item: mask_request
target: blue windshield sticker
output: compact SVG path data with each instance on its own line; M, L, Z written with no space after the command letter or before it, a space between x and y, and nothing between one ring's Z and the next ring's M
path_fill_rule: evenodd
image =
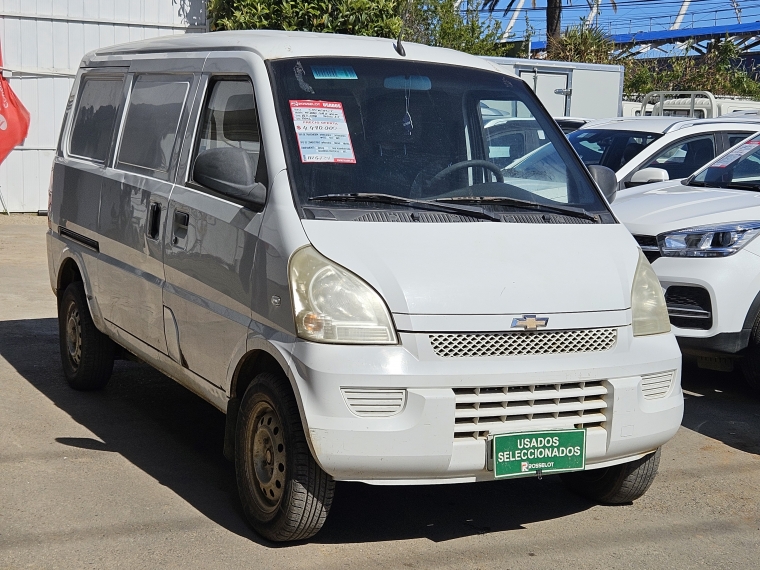
M358 78L355 72L351 66L311 66L311 70L314 78L318 80L322 79L339 80L354 80Z

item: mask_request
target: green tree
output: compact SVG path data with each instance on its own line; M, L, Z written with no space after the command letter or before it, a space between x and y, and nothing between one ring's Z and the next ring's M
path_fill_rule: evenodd
M411 0L405 19L405 27L404 36L406 40L433 46L449 48L472 54L496 56L504 54L505 48L500 42L502 32L500 22L491 16L481 18L482 1L472 0L457 7L455 0Z
M209 0L208 11L212 30L265 29L291 30L339 33L355 35L385 37L396 37L401 25L398 0Z

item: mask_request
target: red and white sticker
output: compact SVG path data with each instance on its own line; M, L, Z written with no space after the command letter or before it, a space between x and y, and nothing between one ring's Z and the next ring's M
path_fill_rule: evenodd
M356 163L354 152L342 104L338 102L303 100L291 100L290 105L301 157L302 163Z
M718 160L709 165L710 168L724 168L740 159L746 155L758 149L758 145L760 145L760 141L750 141L739 146Z

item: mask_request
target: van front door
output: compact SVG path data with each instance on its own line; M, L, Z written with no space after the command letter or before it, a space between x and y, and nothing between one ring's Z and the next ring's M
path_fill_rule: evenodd
M104 318L140 341L164 353L167 349L164 329L162 291L164 281L163 254L161 241L178 153L178 133L187 111L187 104L197 79L190 75L180 76L133 72L114 165L105 170L100 202L99 221L100 247L99 292Z
M228 390L227 381L229 368L235 356L244 354L252 313L252 274L258 234L263 216L247 207L198 184L192 180L192 167L196 156L208 149L228 147L245 149L257 165L256 179L266 185L266 171L260 151L260 139L253 87L248 76L225 71L224 61L211 59L214 71L204 78L204 96L194 111L198 126L194 137L190 128L185 143L190 150L184 183L178 179L169 203L169 219L165 247L166 284L164 294L167 321L167 337L174 346L169 352L178 362L217 387Z

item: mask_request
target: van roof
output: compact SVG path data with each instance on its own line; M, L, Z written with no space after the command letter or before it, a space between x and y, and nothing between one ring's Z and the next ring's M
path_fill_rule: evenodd
M299 57L369 57L405 61L412 60L479 68L504 73L500 67L481 58L450 49L433 47L403 41L406 56L400 56L394 49L395 40L390 39L323 33L259 30L245 30L187 34L156 38L101 48L86 54L81 64L84 68L97 61L110 60L129 60L136 56L173 52L250 51L259 54L262 59L269 60Z

